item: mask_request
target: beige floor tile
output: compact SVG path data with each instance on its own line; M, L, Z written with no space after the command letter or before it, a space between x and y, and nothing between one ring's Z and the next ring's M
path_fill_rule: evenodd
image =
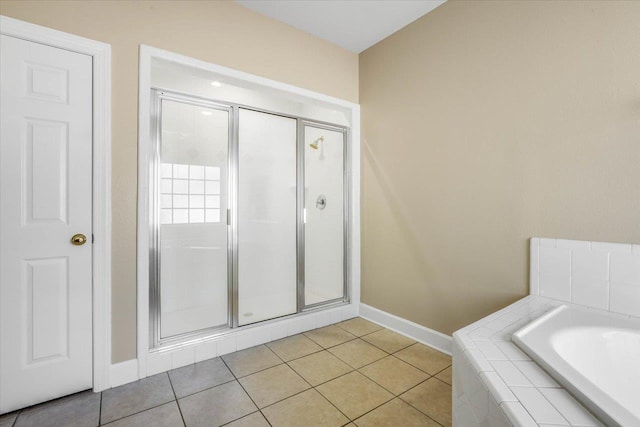
M435 378L431 378L400 396L400 398L435 420L444 426L452 426L452 390L451 386Z
M268 347L272 350L281 358L286 361L288 361L302 357L315 352L321 351L323 348L302 334L298 334L287 338L268 343Z
M307 382L305 381L288 366L283 364L240 379L239 380L242 385L257 405L261 408L267 406L310 388Z
M225 427L270 427L270 425L264 417L260 412L255 412L253 413L233 422L229 424L225 425Z
M392 356L389 356L360 369L360 372L393 393L398 395L408 390L423 381L430 377L429 375L414 367Z
M358 427L383 427L392 426L413 427L440 427L440 425L422 413L401 400L397 398L377 408L358 419L355 422Z
M358 372L353 372L316 387L318 391L352 420L393 398L393 395Z
M101 417L100 422L104 424L160 405L175 400L175 396L167 373L161 373L130 383L117 387L106 390L102 393L102 404L96 406ZM18 419L17 425L20 425L20 420L25 418L23 413ZM53 419L50 415L46 417L49 422Z
M313 386L315 386L330 380L353 370L350 366L327 351L321 351L292 361L287 364L292 368L308 382Z
M186 396L221 384L227 382L235 380L234 376L223 362L221 358L217 357L169 371L168 374L175 394L178 399Z
M380 359L385 358L388 354L370 344L359 339L356 339L329 349L330 352L344 361L356 369Z
M327 348L355 339L356 337L343 329L335 325L331 325L329 326L317 329L304 333L304 335L311 339L322 347Z
M236 380L189 396L179 400L179 404L184 421L189 427L210 426L219 426L242 417L256 411L256 407Z
M258 346L235 352L222 356L222 358L234 375L239 378L265 369L282 363L282 360L275 355L271 350L264 345Z
M393 353L415 343L415 341L402 335L386 329L382 329L382 330L363 336L362 339L389 353Z
M337 427L341 426L350 421L328 401L314 389L312 389L296 395L263 409L263 412L272 426L277 427L291 427L296 426L305 427L309 426L320 427Z
M357 318L350 319L337 324L341 328L354 335L359 337L376 331L384 328L383 327L364 319L360 317L355 317Z
M417 343L394 354L395 356L432 375L436 374L447 367L451 365L451 357L445 354L419 343Z
M452 385L452 368L451 366L437 374L436 377L450 385Z

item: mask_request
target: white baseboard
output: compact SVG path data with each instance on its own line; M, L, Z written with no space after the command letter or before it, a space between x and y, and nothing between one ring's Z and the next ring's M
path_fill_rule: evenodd
M138 361L139 360L135 359L130 360L115 364L112 364L110 370L110 387L115 387L138 380Z
M451 355L452 343L452 337L405 319L367 305L361 303L359 309L359 315L364 318L415 340L435 349L445 353Z

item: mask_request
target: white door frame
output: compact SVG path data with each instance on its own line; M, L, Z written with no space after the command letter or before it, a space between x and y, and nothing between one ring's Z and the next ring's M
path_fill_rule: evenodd
M137 346L138 379L191 363L245 348L346 319L357 315L360 303L360 105L295 86L146 45L140 45L139 61L138 192L137 296ZM151 84L151 65L153 59L165 60L226 77L240 86L253 88L306 102L318 104L348 113L352 122L350 152L351 166L350 186L351 196L349 210L349 227L351 234L351 244L348 250L351 264L350 273L351 288L349 305L320 312L298 313L291 319L278 319L238 328L217 343L198 339L183 347L152 354L149 350L149 232L150 214L148 205L150 174L149 162L152 142L150 132L151 106L150 102ZM286 335L280 335L284 329Z
M0 15L0 33L6 35L54 47L92 56L93 97L93 185L92 222L94 242L92 246L93 272L93 389L95 392L110 388L111 345L111 47L107 44Z

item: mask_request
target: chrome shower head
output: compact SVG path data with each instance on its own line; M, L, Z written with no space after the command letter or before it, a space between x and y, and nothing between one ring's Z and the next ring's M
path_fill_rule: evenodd
M310 144L310 147L314 149L318 149L319 143L324 141L324 137L322 136L321 136Z

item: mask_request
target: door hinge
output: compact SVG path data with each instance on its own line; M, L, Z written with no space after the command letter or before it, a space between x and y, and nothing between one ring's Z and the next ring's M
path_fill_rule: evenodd
M91 237L91 242L93 245L94 241L94 234L92 234Z
M231 225L231 216L230 209L228 209L226 210L227 216L227 225Z

